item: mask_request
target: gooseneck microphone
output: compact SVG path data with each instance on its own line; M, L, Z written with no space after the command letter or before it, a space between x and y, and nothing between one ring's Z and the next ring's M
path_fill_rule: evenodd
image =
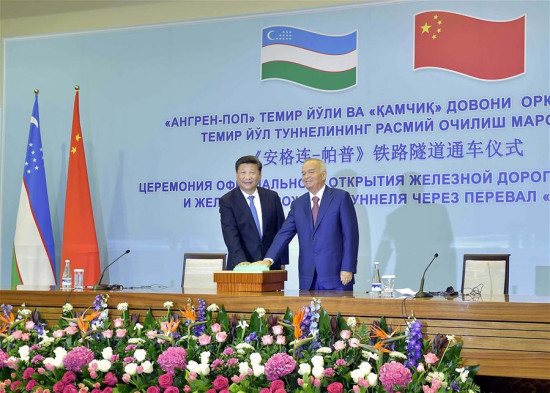
M129 253L130 253L130 250L128 249L114 260L111 262L104 268L100 277L97 284L93 286L94 291L95 290L107 290L118 289L122 289L122 285L116 284L101 284L101 282L107 269L116 262L124 256Z
M428 265L425 270L422 277L419 290L418 291L414 297L417 298L434 297L430 293L424 292L424 283L425 275L428 269L434 261L438 256L438 253L435 253L433 258Z

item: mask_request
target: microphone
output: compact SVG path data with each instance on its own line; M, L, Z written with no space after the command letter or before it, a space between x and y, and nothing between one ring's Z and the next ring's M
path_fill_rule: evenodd
M416 298L420 298L433 297L430 293L424 292L424 283L425 275L428 269L434 261L438 256L438 253L435 253L433 258L426 268L423 274L421 281L419 290L414 297Z
M128 249L105 267L102 272L101 276L99 279L97 284L93 286L93 290L105 290L122 289L122 285L118 284L101 284L101 282L107 269L116 262L124 256L129 253L130 253L130 250Z

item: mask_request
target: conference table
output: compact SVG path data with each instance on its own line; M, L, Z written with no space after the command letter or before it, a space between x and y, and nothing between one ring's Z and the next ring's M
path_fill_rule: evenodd
M268 313L283 315L288 307L294 312L311 302L313 296L321 300L321 305L331 316L339 312L344 317L354 316L360 321L369 324L383 316L395 327L403 328L406 323L406 318L412 314L423 323L423 331L430 339L437 333L457 336L463 343L462 355L466 364L480 364L479 375L550 380L550 297L510 295L474 297L465 296L422 298L376 298L367 293L349 292L340 293L328 292L298 291L218 293L214 290L195 290L191 294L180 288L155 288L113 291L97 291L27 290L0 290L0 303L13 305L15 309L22 304L31 309L38 308L43 319L51 326L55 325L61 314L61 306L68 301L79 311L91 306L95 297L101 293L108 293L110 316L117 315L117 303L127 302L131 313L138 313L142 319L150 308L156 318L166 313L164 302L172 300L175 309L183 309L189 298L197 305L200 297L208 304L224 305L229 314L249 315L256 307L264 307Z

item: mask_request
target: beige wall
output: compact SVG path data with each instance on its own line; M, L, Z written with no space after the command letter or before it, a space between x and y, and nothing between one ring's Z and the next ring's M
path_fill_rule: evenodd
M92 1L80 0L51 1L47 0L0 0L0 35L2 39L11 37L73 31L91 30L105 28L210 18L251 14L285 10L303 9L337 5L358 2L358 0L327 0L323 1L303 0L284 1L270 0L244 0L240 1L222 0L200 0L196 1L188 0L126 0L110 1L96 0ZM2 99L0 95L0 109L2 106ZM0 62L2 55L0 50ZM0 92L2 86L0 81Z

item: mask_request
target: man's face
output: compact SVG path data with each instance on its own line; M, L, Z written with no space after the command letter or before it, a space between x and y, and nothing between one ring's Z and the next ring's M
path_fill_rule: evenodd
M326 175L326 171L321 171L321 166L320 162L314 161L308 161L302 165L302 180L307 190L313 194L315 194L322 188L325 183Z
M257 164L251 164L247 163L239 165L236 175L238 184L241 190L250 195L252 195L256 190L258 185L261 178L261 173L258 168Z

